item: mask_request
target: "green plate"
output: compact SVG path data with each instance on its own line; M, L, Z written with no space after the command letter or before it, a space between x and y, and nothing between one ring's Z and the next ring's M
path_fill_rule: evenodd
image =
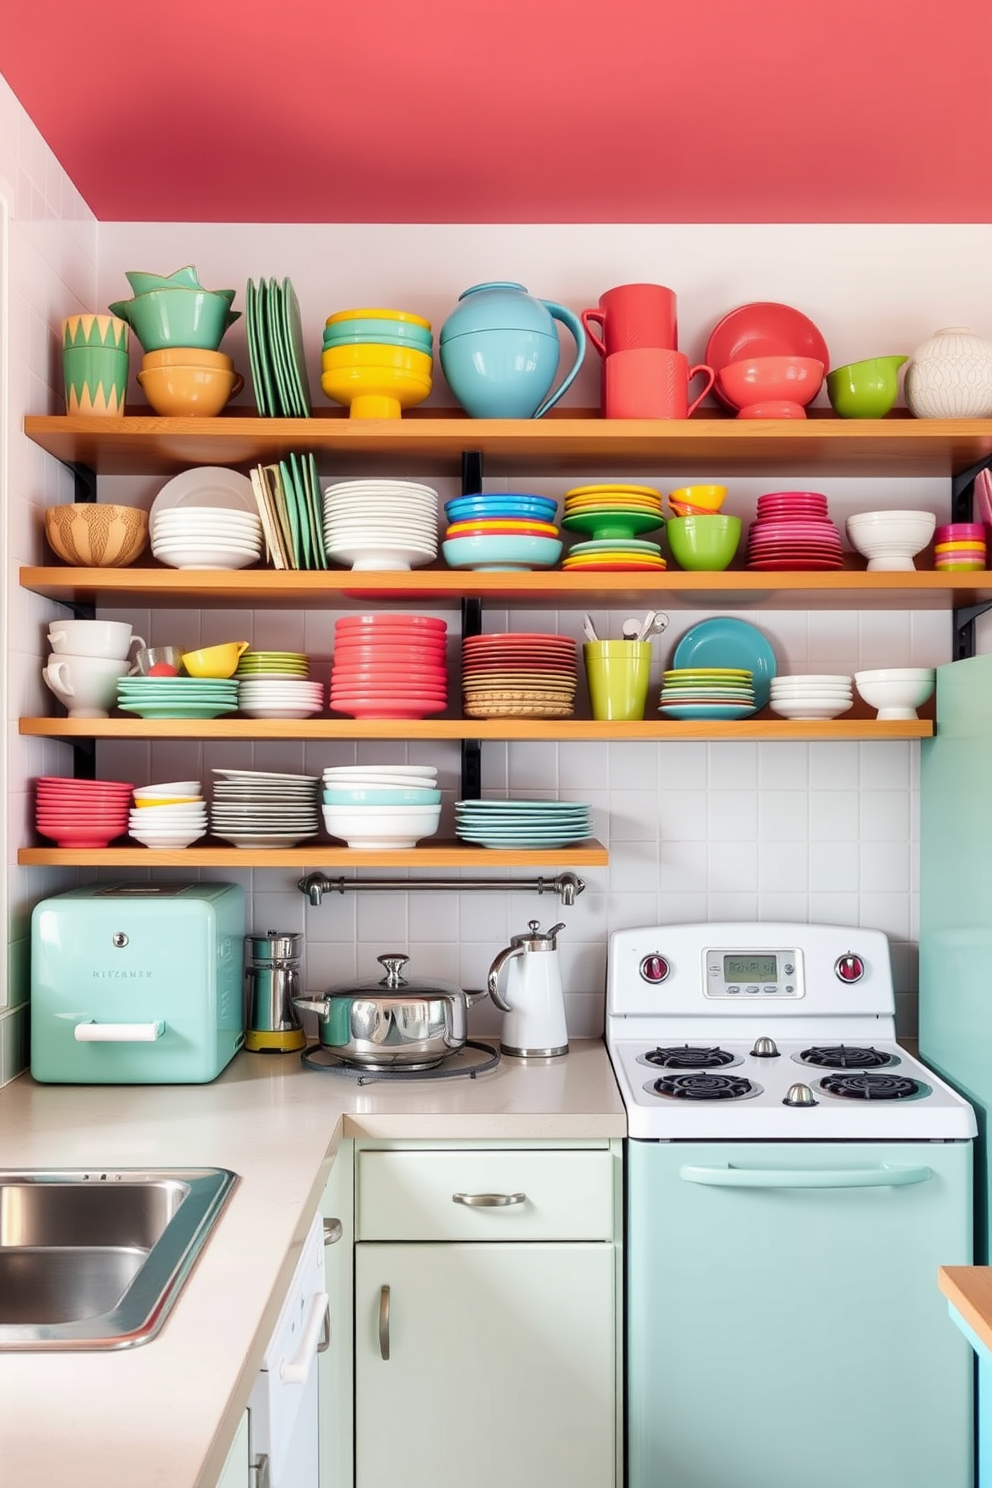
M289 277L283 280L280 302L284 331L284 348L292 394L292 412L294 416L305 418L311 415L311 400L302 321L298 299Z
M236 705L181 703L170 704L166 703L156 704L150 702L139 704L117 704L121 711L133 713L145 718L206 719L237 712Z
M308 476L303 457L291 451L287 456L296 494L306 554L306 567L311 570L317 569L321 566L319 560L321 549L317 541L312 502L310 496Z
M262 368L262 354L259 346L257 326L257 296L253 280L249 278L245 291L246 307L246 327L250 369L257 407L260 415L269 416L271 411L268 405L267 394Z
M277 393L279 416L292 416L294 399L290 375L288 352L284 335L280 288L273 279L268 281L266 288L266 323L271 364Z
M294 569L300 570L305 566L297 506L292 478L285 462L281 460L276 468L278 472L276 478L283 495L283 503L287 516Z
M632 510L615 509L611 510L595 510L567 515L562 518L561 525L565 529L590 533L595 540L635 538L638 533L658 529L664 526L664 518L652 513Z
M265 282L260 280L255 293L255 316L256 338L260 378L265 392L266 416L273 417L278 416L279 411L267 331L267 299Z

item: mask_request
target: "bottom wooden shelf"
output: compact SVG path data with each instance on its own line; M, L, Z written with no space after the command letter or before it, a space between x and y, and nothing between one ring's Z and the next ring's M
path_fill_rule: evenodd
M607 865L610 857L606 846L592 838L561 849L489 849L447 840L400 851L356 851L341 845L318 843L287 849L268 850L240 849L230 846L200 846L171 850L154 850L135 845L94 849L64 849L52 846L19 849L16 860L22 865L39 865L120 868L176 867L191 870L201 868L424 868L446 868L465 869L523 867L575 868Z

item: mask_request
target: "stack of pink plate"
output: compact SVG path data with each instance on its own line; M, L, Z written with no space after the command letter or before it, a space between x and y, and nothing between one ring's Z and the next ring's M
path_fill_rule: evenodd
M330 710L359 718L413 719L444 711L447 705L447 676L445 662L447 626L443 620L417 615L382 613L346 617L337 620L330 683Z
M524 717L542 718L565 718L573 716L577 674L575 640L554 634L530 633L502 633L464 637L462 645L463 669L462 685L464 714L471 718Z
M828 516L828 498L821 493L798 491L765 493L757 498L757 517L747 533L746 568L759 571L824 570L840 569L843 565L843 552L839 532Z
M36 805L36 826L41 835L55 841L60 848L98 849L107 847L114 839L127 833L133 783L128 782L76 780L58 777L42 777L37 780Z

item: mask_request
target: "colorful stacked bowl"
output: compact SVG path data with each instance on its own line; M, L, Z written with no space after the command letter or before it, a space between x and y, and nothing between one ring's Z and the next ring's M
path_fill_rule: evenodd
M934 568L941 571L968 571L981 570L986 567L987 553L987 535L984 522L942 524L935 529Z
M447 676L445 662L447 626L444 620L418 615L382 613L344 617L336 621L330 688L330 709L357 718L416 719L444 711L447 705Z
M355 849L376 851L409 849L424 837L435 835L440 824L441 793L437 786L437 767L384 764L380 766L329 767L324 770L322 815L328 835L345 841Z
M408 311L378 308L340 310L326 319L321 360L321 387L330 400L350 406L350 417L375 418L399 418L404 408L415 406L426 398L432 389L433 348L431 322Z
M54 841L61 848L98 849L107 847L110 843L127 832L129 804L133 788L132 783L78 780L56 777L40 777L36 783L36 827L41 835Z
M565 493L562 526L568 530L586 533L593 539L632 539L641 533L661 528L665 525L661 493L653 488L622 483L609 483L574 488Z
M727 487L710 483L676 489L668 494L668 501L673 516L685 516L699 514L713 514L720 511L727 494Z
M231 308L236 293L235 289L207 290L200 284L194 266L187 266L171 275L162 276L136 271L127 271L126 276L134 292L133 299L113 303L109 308L113 313L131 326L145 353L171 348L208 350L216 352L225 333L242 313Z
M194 793L170 794L159 786L136 787L134 791L134 805L129 814L129 836L151 849L175 849L187 847L207 833L207 807L202 795L202 786L196 782Z
M551 498L493 492L457 498L444 504L449 526L445 530L444 552L450 566L479 566L475 564L451 564L450 552L457 558L466 551L471 558L474 550L470 547L466 550L460 546L461 540L495 540L498 552L507 538L536 539L558 545L553 562L560 554L559 530L554 520L558 504Z

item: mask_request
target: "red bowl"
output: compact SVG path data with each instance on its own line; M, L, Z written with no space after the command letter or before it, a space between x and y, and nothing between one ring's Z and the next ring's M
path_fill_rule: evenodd
M720 391L732 406L741 409L784 401L804 408L819 392L824 376L824 364L817 359L791 356L767 356L741 359L730 363L718 371L717 380ZM767 417L782 417L788 414L768 412Z

